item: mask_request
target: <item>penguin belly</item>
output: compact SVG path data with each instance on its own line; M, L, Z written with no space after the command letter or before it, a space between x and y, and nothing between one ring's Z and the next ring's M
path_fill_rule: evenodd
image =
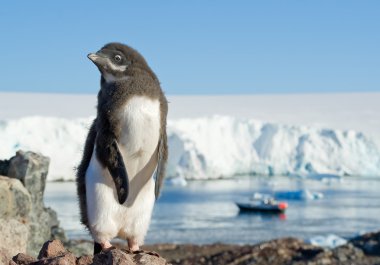
M96 146L95 146L89 166L86 172L86 190L87 212L89 224L89 228L95 241L99 243L109 241L113 238L118 237L125 239L134 239L141 245L147 232L149 225L155 200L154 189L155 184L152 177L157 165L158 156L157 151L160 134L160 105L159 101L140 96L136 96L128 100L119 116L121 127L121 137L117 139L120 150L122 154L129 178L129 196L123 205L119 204L113 180L107 168L103 167L96 157Z

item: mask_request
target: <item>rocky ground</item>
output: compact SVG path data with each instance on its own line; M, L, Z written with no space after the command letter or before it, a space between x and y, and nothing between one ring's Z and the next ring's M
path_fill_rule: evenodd
M325 249L304 243L301 239L287 238L274 240L255 245L244 245L246 246L218 244L200 246L194 245L161 244L157 245L143 246L145 252L137 253L131 253L125 249L126 246L119 242L114 245L118 248L92 256L92 242L84 241L71 241L67 239L54 211L44 206L43 197L50 158L35 153L18 151L16 155L9 160L0 161L0 265L22 265L57 264L74 265L103 264L119 264L123 265L148 264L156 265L167 264L197 264L201 265L215 264L219 265L228 264L254 264L273 265L322 264L326 265L331 264L380 265L380 232L367 234L350 240L347 244L334 249ZM161 257L156 256L152 251L159 253Z
M226 245L218 244L205 246L183 245L166 245L154 246L150 249L157 251L171 263L184 265L191 264L237 264L241 265L246 264L281 265L322 264L326 265L331 264L354 265L380 265L380 232L365 235L356 239L352 240L346 245L330 250L307 244L298 239L292 238L286 238L271 241L252 246L246 246Z
M202 265L217 264L243 265L248 264L277 265L299 265L303 264L314 265L336 265L380 265L380 230L379 232L366 234L351 240L345 245L330 250L307 244L301 240L293 238L289 238L279 239L251 246L248 245L244 246L217 244L204 246L188 245L158 245L145 247L145 249L155 251L167 259L169 263L185 265L196 264Z
M353 265L380 265L380 232L363 235L351 240L345 245L332 249L325 249L305 243L299 239L291 238L287 238L275 240L255 245L247 245L243 246L219 244L201 246L193 245L186 245L166 244L152 245L144 247L145 252L137 253L131 253L123 248L120 243L116 249L95 255L76 256L72 252L67 250L59 240L50 241L46 242L40 251L37 259L25 254L18 254L7 264L12 265L27 265L52 264L79 265L100 264L143 265L147 264L158 265L172 264L191 265L195 264L204 265L225 265L223 264L234 265L259 264L266 265ZM85 243L90 246L89 242ZM160 257L155 254L159 253Z
M59 240L53 240L45 243L41 249L37 258L21 253L13 257L13 259L9 261L8 265L43 265L47 264L52 265L105 265L110 264L117 265L115 264L124 265L134 265L138 264L145 265L163 265L168 264L164 258L160 257L155 253L130 253L129 251L120 249L113 249L109 251L100 253L96 255L85 255L77 258L74 254L67 250Z

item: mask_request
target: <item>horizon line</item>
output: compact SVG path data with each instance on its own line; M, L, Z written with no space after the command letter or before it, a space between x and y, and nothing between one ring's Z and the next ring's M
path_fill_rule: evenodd
M170 96L206 96L204 97L213 96L259 96L282 95L324 95L329 94L333 95L342 94L380 94L380 91L293 91L289 92L264 92L242 93L218 93L196 94L177 94L165 93L165 95ZM43 91L4 91L0 90L0 94L31 94L36 95L41 94L48 95L46 94L57 95L75 95L82 96L91 95L95 95L99 92L90 93L82 92L71 92L53 91L49 92Z

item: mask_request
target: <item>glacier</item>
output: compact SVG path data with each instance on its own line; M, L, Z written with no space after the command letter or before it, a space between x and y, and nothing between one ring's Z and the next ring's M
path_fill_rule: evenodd
M215 115L206 117L177 119L168 121L169 158L167 176L189 179L203 179L224 178L244 174L279 175L306 175L329 174L341 176L349 175L366 176L380 176L380 149L375 139L362 133L351 130L337 130L316 127L263 122L258 120ZM6 159L14 155L19 149L37 151L52 158L48 180L72 180L75 176L75 168L80 160L86 135L93 117L72 119L52 117L34 116L0 121L0 159Z

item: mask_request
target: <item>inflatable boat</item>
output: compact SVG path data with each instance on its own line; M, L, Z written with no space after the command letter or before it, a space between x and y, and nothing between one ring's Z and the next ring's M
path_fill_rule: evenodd
M263 199L259 200L257 199L252 199L244 201L239 201L235 202L238 207L239 207L240 211L264 212L282 213L283 212L288 208L288 204L285 202L277 202L275 199L271 198L265 198L267 199Z

